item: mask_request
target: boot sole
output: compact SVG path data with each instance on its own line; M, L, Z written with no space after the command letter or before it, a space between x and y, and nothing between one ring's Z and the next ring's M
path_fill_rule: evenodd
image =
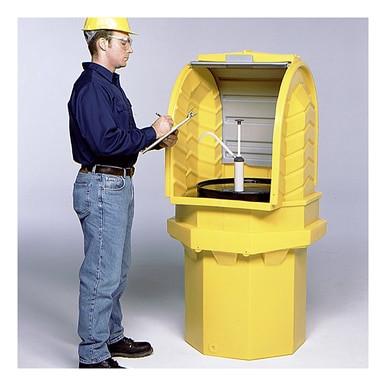
M114 357L134 358L140 358L148 356L152 354L153 353L153 349L149 349L151 350L142 353L130 354L126 353L114 352L110 352L111 356Z

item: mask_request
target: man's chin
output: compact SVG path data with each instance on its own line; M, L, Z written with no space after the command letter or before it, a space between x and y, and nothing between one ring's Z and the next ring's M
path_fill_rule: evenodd
M117 67L115 68L118 69L126 67L127 63L128 62L124 62L122 63Z

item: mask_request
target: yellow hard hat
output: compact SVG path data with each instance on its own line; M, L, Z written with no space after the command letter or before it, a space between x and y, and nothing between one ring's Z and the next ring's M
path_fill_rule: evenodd
M90 17L86 18L83 29L83 31L94 31L103 29L104 30L114 30L136 35L138 35L132 31L127 18L119 17Z

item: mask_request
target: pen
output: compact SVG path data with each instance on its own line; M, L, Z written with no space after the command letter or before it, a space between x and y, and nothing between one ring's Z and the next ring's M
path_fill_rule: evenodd
M156 112L155 114L159 117L161 117L161 115L160 114Z

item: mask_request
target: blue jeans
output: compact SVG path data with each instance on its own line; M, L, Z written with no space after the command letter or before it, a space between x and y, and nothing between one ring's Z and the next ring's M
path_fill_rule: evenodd
M79 172L74 184L73 195L73 207L79 218L84 236L84 259L79 272L80 284L78 333L81 339L79 346L79 361L88 364L100 362L111 357L107 345L115 342L123 338L122 314L120 302L120 298L127 284L127 276L131 259L131 230L134 211L134 190L131 178L97 173L83 173Z

